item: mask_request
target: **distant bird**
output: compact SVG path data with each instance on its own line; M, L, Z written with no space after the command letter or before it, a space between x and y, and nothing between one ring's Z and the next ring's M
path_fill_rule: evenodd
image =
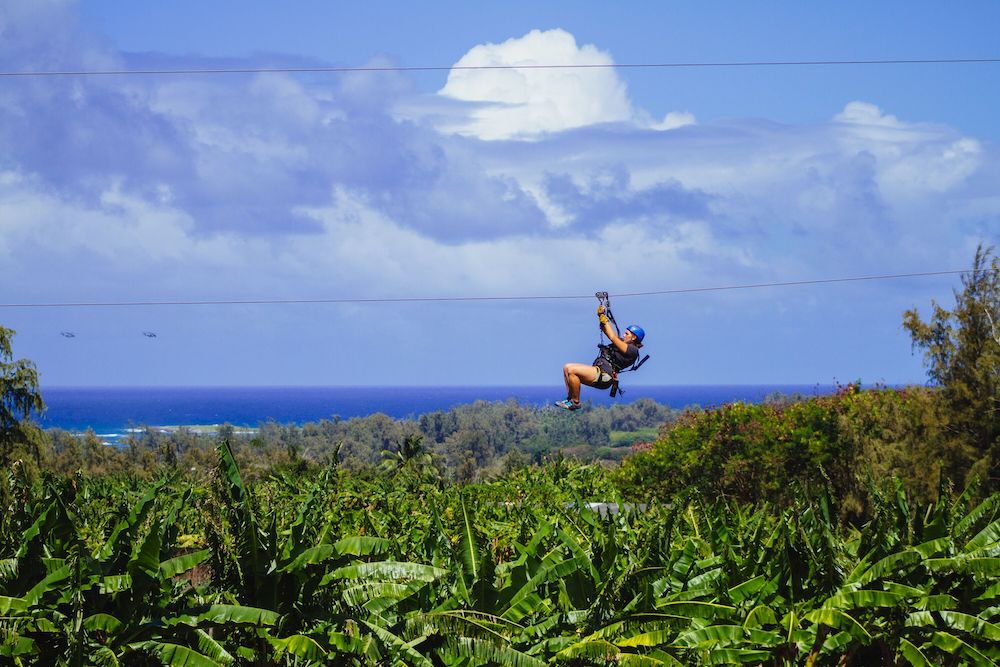
M156 333L148 331L144 331L142 332L145 337L151 338L155 338L157 337Z
M59 333L61 334L60 335L67 338L74 338L75 336L76 335L72 332L68 331L63 331Z

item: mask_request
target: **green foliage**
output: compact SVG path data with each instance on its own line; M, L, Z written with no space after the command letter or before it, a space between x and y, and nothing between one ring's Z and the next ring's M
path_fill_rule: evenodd
M940 491L940 479L962 481L970 463L959 450L946 446L951 436L940 416L940 392L933 388L879 389L862 390L850 384L832 395L794 402L769 402L757 405L733 404L710 410L689 410L675 422L662 427L659 438L626 459L616 477L624 496L634 499L664 498L692 488L708 496L718 496L748 502L768 501L784 506L801 491L813 495L827 488L840 515L858 520L869 517L872 489L899 479L905 493L921 502L934 502Z
M17 504L2 509L13 517L0 540L0 661L40 664L337 665L404 664L455 665L804 663L813 664L946 663L954 654L973 665L998 660L997 602L1000 597L1000 494L972 505L972 491L955 498L944 489L933 504L915 507L901 494L876 490L870 520L858 529L838 520L826 495L791 497L786 509L675 495L668 504L592 506L585 502L611 492L607 471L557 457L543 466L528 466L489 484L447 485L436 480L399 482L399 469L368 478L332 468L248 480L227 440L220 441L211 485L194 487L173 476L154 483L124 478L49 479L29 487L12 478ZM192 533L203 548L181 547ZM420 456L418 442L409 443L411 462Z
M5 467L20 457L28 456L37 464L40 458L41 432L31 420L32 413L44 411L45 407L39 388L38 374L34 364L26 359L14 359L12 341L15 331L0 326L0 467Z
M958 461L952 475L965 472L983 479L987 490L1000 489L1000 259L992 255L992 249L980 246L976 251L972 271L962 277L963 290L954 292L955 304L951 311L933 302L933 313L929 322L923 322L915 308L904 313L904 327L909 331L915 348L923 349L929 378L942 389L938 413L948 434L945 445Z
M609 407L590 407L571 416L554 409L516 403L480 401L446 411L424 414L418 419L394 419L379 413L347 420L333 419L299 425L268 422L251 429L226 424L218 427L137 428L121 446L107 446L92 431L78 436L55 429L42 434L40 467L64 475L128 475L149 480L164 474L176 474L205 481L215 466L216 437L226 439L241 462L245 479L254 480L274 474L298 475L310 469L332 466L367 475L379 468L399 469L401 483L433 479L467 482L489 479L531 463L540 463L557 452L582 461L603 460L615 463L623 458L634 441L649 441L664 418L669 420L676 412L647 399Z
M737 403L706 411L689 411L662 432L662 437L650 447L638 452L623 463L619 476L625 495L637 498L665 498L692 487L708 495L732 498L745 502L769 501L785 505L801 490L814 493L831 485L837 498L846 497L855 490L854 469L855 460L874 429L861 427L864 416L894 401L902 400L897 392L886 390L862 392L851 385L832 396L791 403L769 403L757 405Z
M610 407L610 428L615 431L632 432L654 429L674 418L674 412L665 406L647 398L643 398L629 403L617 403Z

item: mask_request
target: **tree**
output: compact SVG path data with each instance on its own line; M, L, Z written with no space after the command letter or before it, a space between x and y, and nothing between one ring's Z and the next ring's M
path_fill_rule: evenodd
M1000 487L1000 262L991 249L980 245L976 251L972 270L962 276L963 290L954 292L955 306L951 311L932 301L933 313L929 322L923 322L915 308L904 312L904 326L910 333L914 348L923 348L929 379L941 389L941 419L947 436L946 444L970 475L985 479L984 491L988 492Z
M413 474L419 479L426 477L437 478L437 470L433 464L433 458L430 452L422 445L423 435L411 435L405 437L399 444L396 450L382 450L382 467L396 475L403 473Z
M37 371L33 362L25 359L14 360L13 355L12 340L16 332L0 326L0 466L7 466L19 453L27 451L32 453L37 462L39 455L40 430L31 420L32 412L44 412L45 406L39 388Z

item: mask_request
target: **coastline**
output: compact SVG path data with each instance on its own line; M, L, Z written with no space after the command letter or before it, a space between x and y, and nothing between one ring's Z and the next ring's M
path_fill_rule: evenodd
M268 387L53 387L42 390L49 409L37 419L42 428L63 430L70 433L84 433L89 429L103 439L118 440L147 429L168 432L184 429L207 434L215 433L224 423L247 432L265 423L294 424L365 417L380 413L394 419L416 419L427 413L444 412L481 401L502 402L513 400L522 405L544 408L559 398L563 389L551 386L487 387ZM676 409L694 406L709 407L737 401L760 402L775 394L811 396L834 393L838 384L767 384L763 385L706 385L626 386L625 394L613 399L605 392L587 392L583 399L596 407L608 407L645 399Z
M198 436L215 436L225 426L232 426L234 434L255 436L259 431L259 427L235 426L229 424L222 423L218 424L197 424L187 425L183 424L153 425L123 429L119 432L100 433L94 432L95 436L101 440L102 444L109 445L119 445L130 436L138 436L147 432L153 432L165 435L170 435L182 431L186 431ZM87 430L80 431L76 430L67 432L74 437L83 437L87 436ZM54 430L59 427L50 427Z

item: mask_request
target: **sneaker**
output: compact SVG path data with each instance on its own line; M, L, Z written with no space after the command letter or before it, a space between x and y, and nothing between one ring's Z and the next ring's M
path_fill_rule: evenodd
M579 403L575 403L568 398L561 401L555 402L555 405L566 410L570 411L579 410L581 407Z

